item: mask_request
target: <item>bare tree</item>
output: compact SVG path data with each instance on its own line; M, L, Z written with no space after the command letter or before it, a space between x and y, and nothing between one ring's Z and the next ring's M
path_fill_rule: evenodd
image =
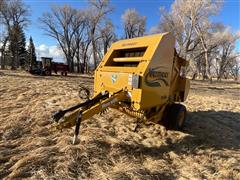
M231 59L229 66L229 71L232 76L236 81L239 80L240 72L240 54L239 54L234 57L236 58Z
M192 62L194 65L193 73L194 71L194 78L196 74L198 77L201 73L202 78L205 79L209 79L210 81L211 82L214 65L214 61L215 61L219 54L219 45L225 40L221 36L218 29L219 24L207 23L206 22L205 27L206 31L202 32L201 37L201 41L191 54L192 54ZM204 43L204 44L201 43L205 42Z
M86 35L85 39L82 40L80 46L81 50L80 52L83 65L83 67L82 72L84 73L88 73L89 69L88 64L89 66L89 61L90 57L89 52L89 47L91 43L91 41L89 37L87 36Z
M29 14L29 8L21 1L23 0L1 0L0 7L0 16L3 21L2 21L7 27L8 28L12 28L10 27L17 24L20 25L22 27L26 26L29 22L28 16Z
M103 43L103 49L105 55L107 51L107 50L110 46L112 42L116 39L116 36L114 32L114 27L111 21L110 20L106 20L103 25L103 26L100 30L101 35L101 39Z
M176 2L173 4L170 12L168 12L162 7L161 6L160 11L162 15L160 22L157 27L152 32L152 33L165 32L169 32L173 33L176 38L177 44L177 51L180 56L186 59L190 59L191 58L191 54L195 49L199 43L199 39L197 37L195 32L194 31L194 19L195 19L194 15L188 12L184 11L184 7L180 7L178 6L183 6L181 3L180 5L178 1L174 1Z
M181 0L178 1L183 4L188 4L192 2L191 7L189 7L191 14L195 14L195 18L193 27L200 41L200 44L202 48L203 49L205 62L204 63L204 73L203 78L205 78L205 77L210 80L211 83L212 79L212 78L210 70L209 55L209 51L216 45L216 41L214 41L214 36L209 30L211 31L212 25L210 21L209 22L209 17L216 14L219 10L221 5L219 2L214 2L209 0L197 1L197 0L186 2L187 1L184 2Z
M1 69L5 69L5 56L6 52L7 48L6 50L8 39L8 35L6 27L4 26L1 17L0 19L0 24L2 24L2 26L0 28L0 48L1 58L0 56L1 60L0 58L1 64Z
M2 24L3 25L4 25L7 32L5 35L3 42L3 55L5 54L7 42L10 40L12 41L12 45L10 48L11 53L12 57L12 68L15 68L16 64L19 60L18 57L18 51L19 47L18 45L17 38L18 40L20 35L16 34L16 27L18 27L21 29L25 28L29 22L28 16L29 14L29 10L28 6L25 5L22 0L1 0L0 3L0 17Z
M214 37L212 33L212 24L209 20L209 17L216 14L219 10L221 6L221 2L219 1L204 0L200 1L196 0L175 0L171 7L171 12L166 12L162 7L161 10L162 16L158 28L154 28L160 32L164 31L168 31L172 32L175 36L177 40L177 49L180 56L190 60L191 59L195 59L199 62L194 64L203 65L205 66L201 68L205 77L211 78L209 59L210 50L214 48L214 44L209 40ZM204 63L199 63L200 57L204 57Z
M217 31L215 34L215 39L218 39L217 51L214 55L215 59L215 66L214 66L218 80L220 80L222 79L224 75L230 74L232 71L232 67L233 69L238 66L235 66L236 62L236 58L239 56L235 51L235 44L236 42L239 38L239 36L231 33L229 29L223 25L217 27Z
M194 27L198 36L200 39L200 46L203 52L204 63L203 61L202 65L203 63L203 79L210 79L211 82L212 80L212 78L210 70L210 60L209 58L210 50L216 43L212 40L215 40L213 35L210 31L209 33L209 29L211 29L211 24L206 22L205 21L205 26L203 27L197 25Z
M139 13L134 9L127 9L124 13L121 18L122 18L124 28L125 36L126 39L131 38L142 36L145 32L146 21L146 17L144 16L139 15Z
M96 68L98 59L97 56L97 50L96 41L98 38L97 36L96 38L97 27L106 16L109 13L114 9L111 6L110 8L109 1L107 0L90 0L90 7L87 14L88 14L88 19L89 35L91 42L93 54L94 68Z
M87 36L86 23L87 25L86 19L86 15L85 11L81 10L78 10L78 19L75 19L75 21L76 25L74 26L78 26L78 28L74 34L73 47L74 48L76 48L75 59L76 57L77 65L77 72L80 73L84 73L84 63L80 60L83 59L82 54L82 44L85 43L85 37L83 36Z
M42 18L40 18L41 24L42 22L42 27L45 31L47 35L57 40L57 41L59 45L63 51L68 65L70 66L70 70L74 72L74 64L73 60L76 52L76 47L72 45L75 44L74 41L74 35L79 29L82 24L82 18L78 17L82 15L80 15L77 10L67 5L62 6L64 7L54 6L52 6L51 11L43 14Z

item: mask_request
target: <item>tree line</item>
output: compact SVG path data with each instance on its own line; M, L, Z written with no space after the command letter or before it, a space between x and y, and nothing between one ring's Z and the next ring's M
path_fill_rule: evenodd
M202 79L209 79L211 82L214 75L219 81L223 78L232 78L236 79L239 77L240 69L239 53L236 52L235 47L236 42L240 37L240 32L237 34L232 33L230 28L221 23L211 21L211 17L216 16L220 11L223 1L200 0L175 0L171 7L170 11L166 11L164 8L160 8L161 18L158 26L153 29L154 32L172 32L176 38L176 44L178 55L190 61L190 66L189 70L193 80L197 77L202 77Z
M77 9L68 5L60 6L52 6L50 12L44 13L40 20L42 27L45 31L47 35L56 39L64 54L68 65L70 66L71 71L74 71L74 65L77 65L77 72L85 73L89 71L90 64L93 64L94 70L112 43L118 39L117 35L116 35L114 26L109 16L114 10L109 1L107 0L88 0L89 6L83 9ZM145 34L146 16L141 16L136 10L128 8L122 16L123 27L125 32L124 38L130 38L142 36Z
M14 0L6 1L8 0L0 0L0 21L1 25L0 38L1 68L5 68L6 61L6 57L8 57L8 63L11 67L11 69L15 69L20 66L20 67L25 68L32 64L35 64L36 60L35 48L33 43L32 36L29 40L29 45L26 49L26 40L25 36L24 29L29 23L28 17L29 13L29 9L22 1Z
M219 80L223 78L238 78L240 70L239 53L236 52L235 47L236 41L239 39L240 33L234 34L230 28L221 23L212 22L211 18L216 15L221 10L222 2L209 0L175 0L168 11L161 7L160 12L161 16L158 25L151 29L149 33L146 32L146 17L140 14L134 9L126 9L121 18L122 26L124 34L120 36L115 33L115 28L110 18L109 18L114 9L108 0L88 0L88 6L83 9L78 9L68 5L59 6L57 5L52 5L50 11L46 12L39 18L42 28L47 36L54 38L57 42L62 51L69 66L72 72L76 69L77 72L84 73L88 73L92 63L94 70L111 44L118 39L139 37L148 34L166 32L172 32L176 38L176 49L179 55L189 61L190 65L188 71L194 80L197 76L211 81L214 76ZM20 0L2 0L0 6L0 21L5 25L2 41L3 52L6 48L11 53L13 65L18 61L21 62L21 59L24 49L20 50L24 45L23 30L29 22L28 16L30 12L29 8ZM16 43L17 36L22 37L22 43ZM25 62L29 63L29 59Z

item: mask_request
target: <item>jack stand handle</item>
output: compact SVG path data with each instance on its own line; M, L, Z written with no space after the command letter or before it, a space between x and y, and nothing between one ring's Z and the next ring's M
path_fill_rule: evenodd
M78 115L78 117L76 121L75 131L73 139L73 142L71 143L76 144L78 133L79 135L80 128L82 117L82 111L80 111Z

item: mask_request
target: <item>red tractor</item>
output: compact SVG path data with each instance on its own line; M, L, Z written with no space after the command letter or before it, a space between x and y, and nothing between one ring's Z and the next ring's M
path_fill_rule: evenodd
M54 62L53 63L52 58L46 57L41 57L41 61L37 61L37 64L34 66L30 67L30 68L29 72L32 74L41 75L46 75L48 76L52 74L52 71L56 73L57 75L57 72L61 72L61 75L63 75L67 76L67 71L68 73L69 69L68 65L64 64L65 63L60 63Z

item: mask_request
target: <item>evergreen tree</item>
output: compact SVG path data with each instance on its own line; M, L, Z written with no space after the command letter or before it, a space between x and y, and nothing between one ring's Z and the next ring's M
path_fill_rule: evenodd
M22 28L20 28L20 38L18 44L19 49L18 53L20 65L21 67L25 67L26 64L25 64L27 56L26 45L26 41L25 34Z
M32 37L30 37L29 42L29 44L27 52L28 55L27 60L27 65L31 67L35 65L36 63L36 55L35 48Z
M24 65L24 64L26 57L26 40L24 32L21 26L17 24L13 25L9 32L9 45L8 49L11 55L12 59L12 69L14 69L20 65L22 68Z

